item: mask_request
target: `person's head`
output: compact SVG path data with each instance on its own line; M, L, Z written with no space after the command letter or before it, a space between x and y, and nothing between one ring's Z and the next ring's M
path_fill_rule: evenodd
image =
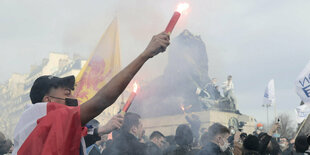
M212 84L216 84L217 83L217 79L216 78L212 78Z
M123 132L127 132L132 134L133 135L138 139L142 139L143 136L145 131L144 131L142 122L141 122L140 118L141 118L139 114L129 112L125 114L123 125L122 125L121 129Z
M216 144L220 147L223 152L227 149L229 145L228 140L229 135L230 137L230 132L228 128L219 123L215 123L209 127L208 130L208 139L212 142Z
M257 126L257 130L261 132L263 129L263 124L262 123L258 123Z
M150 141L151 141L155 144L161 149L163 149L166 143L165 137L162 133L158 131L154 131L150 136Z
M286 149L288 147L289 143L288 139L284 137L281 137L279 140L279 145L282 150Z
M71 91L74 90L75 79L74 76L70 76L62 78L57 77L49 75L45 75L40 77L35 80L30 92L30 97L33 104L35 104L41 102L55 102L61 104L72 106L77 106L77 101L73 96Z
M259 140L256 136L252 135L248 135L245 139L243 143L243 148L247 150L254 151L259 151Z
M247 135L246 133L241 133L240 135L240 139L242 142L246 139Z
M295 144L294 146L297 153L305 153L306 149L307 151L309 147L309 144L307 142L307 136L301 135L303 136L297 136L297 138L295 140Z
M176 130L175 140L178 145L182 147L184 146L188 146L192 144L193 142L193 134L191 129L188 125L184 125L183 123L183 125L179 125Z

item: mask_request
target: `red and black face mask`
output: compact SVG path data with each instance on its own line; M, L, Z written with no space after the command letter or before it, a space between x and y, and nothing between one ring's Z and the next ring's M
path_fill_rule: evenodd
M68 106L78 106L78 100L73 98L65 98L65 99L57 97L51 96L50 97L62 100L65 100L65 104Z

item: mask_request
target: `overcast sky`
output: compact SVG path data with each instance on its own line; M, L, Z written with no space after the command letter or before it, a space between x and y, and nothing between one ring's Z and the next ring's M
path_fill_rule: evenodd
M234 76L235 90L241 112L255 117L260 121L266 122L266 114L265 109L261 107L265 87L271 78L275 78L277 112L288 113L294 117L294 108L301 102L294 90L294 80L309 60L310 20L310 1L304 0L295 1L287 0L258 0L254 1L240 0L194 0L186 2L190 3L190 9L187 14L182 16L173 34L172 38L186 28L196 35L200 35L206 44L209 61L209 76L218 78L221 83L229 73ZM126 65L138 55L146 46L152 35L163 31L171 16L176 5L182 1L174 0L128 0L124 1L114 0L90 0L86 1L72 0L56 0L52 1L30 0L0 0L0 83L4 83L13 73L28 73L32 64L40 64L43 58L47 58L50 52L66 53L72 56L74 52L86 58L95 47L101 36L114 17L118 15L120 30L121 52L122 66ZM161 74L167 62L167 52L149 61L137 76L147 81Z

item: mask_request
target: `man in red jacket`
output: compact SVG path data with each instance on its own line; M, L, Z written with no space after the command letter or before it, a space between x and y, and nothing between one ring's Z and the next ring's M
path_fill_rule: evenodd
M127 86L134 76L148 59L149 59L161 52L164 52L170 43L169 35L164 32L154 36L145 50L132 62L115 76L89 100L77 107L77 100L73 97L72 92L74 86L75 80L73 76L62 78L51 76L43 76L36 79L31 89L30 96L33 105L27 109L25 111L16 127L14 134L14 149L13 154L42 154L46 155L51 154L85 154L85 150L80 149L86 144L81 141L82 137L86 135L86 130L83 128L86 123L100 114L105 109L112 105Z

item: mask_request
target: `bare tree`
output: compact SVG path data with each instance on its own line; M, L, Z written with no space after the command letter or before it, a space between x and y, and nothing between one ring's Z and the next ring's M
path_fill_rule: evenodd
M293 125L293 121L289 115L285 113L283 113L279 115L277 120L275 121L280 121L281 128L279 130L278 128L278 133L283 137L290 138L288 139L294 138L295 134L295 129Z

